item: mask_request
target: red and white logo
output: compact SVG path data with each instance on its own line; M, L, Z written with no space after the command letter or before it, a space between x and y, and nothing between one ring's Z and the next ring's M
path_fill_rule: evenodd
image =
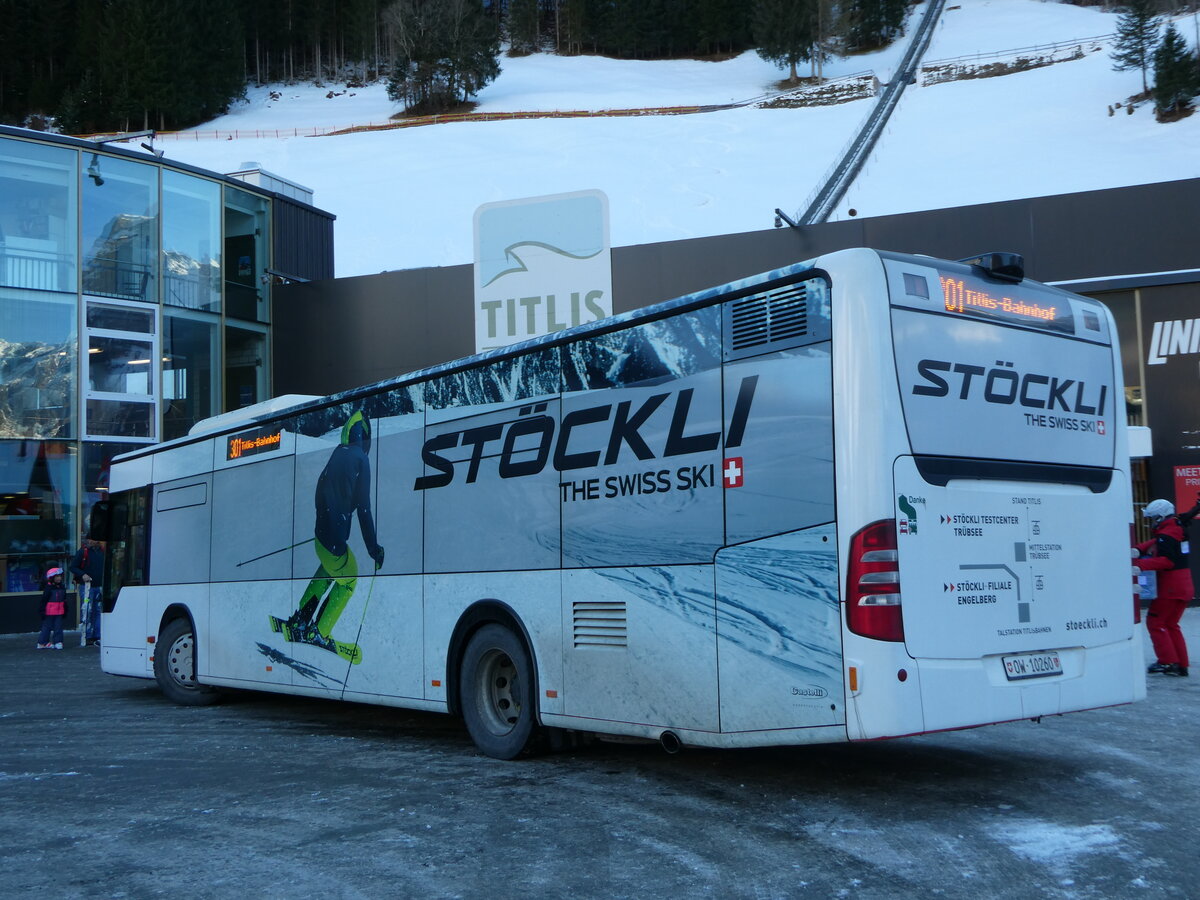
M723 464L723 480L725 488L737 488L743 486L744 480L743 457L732 457L730 458L725 458Z
M1105 421L1102 419L1098 421L1098 435L1106 435L1106 430Z

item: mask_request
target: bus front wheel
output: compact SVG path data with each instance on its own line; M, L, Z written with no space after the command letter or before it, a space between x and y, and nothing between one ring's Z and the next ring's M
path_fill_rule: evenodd
M494 623L483 626L469 639L463 656L460 676L461 708L468 732L476 745L484 754L499 759L510 760L531 751L536 737L532 661L524 642L507 627Z
M178 704L195 706L211 704L219 698L216 689L197 683L194 627L187 618L175 618L166 624L157 638L154 659L154 671L156 680L165 697Z

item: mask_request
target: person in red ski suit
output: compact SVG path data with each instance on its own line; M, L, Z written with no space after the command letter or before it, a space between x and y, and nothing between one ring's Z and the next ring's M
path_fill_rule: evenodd
M1143 515L1152 521L1153 538L1136 546L1140 556L1132 561L1142 571L1152 570L1157 573L1157 593L1147 613L1146 624L1157 659L1148 669L1149 674L1188 676L1188 651L1179 623L1186 607L1193 598L1194 588L1187 557L1187 535L1184 529L1194 516L1194 511L1176 517L1173 504L1161 498L1151 502L1143 510Z

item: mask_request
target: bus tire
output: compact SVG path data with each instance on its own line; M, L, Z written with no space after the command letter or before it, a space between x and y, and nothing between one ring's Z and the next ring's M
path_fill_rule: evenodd
M523 640L510 629L500 624L492 623L483 626L471 636L464 651L460 671L460 706L468 732L479 750L491 757L508 761L533 751L538 734L535 719L533 667L530 654Z
M195 638L194 629L189 619L180 617L171 620L163 627L157 639L154 657L154 671L156 680L163 694L176 704L192 706L208 705L217 701L220 697L214 688L196 682Z

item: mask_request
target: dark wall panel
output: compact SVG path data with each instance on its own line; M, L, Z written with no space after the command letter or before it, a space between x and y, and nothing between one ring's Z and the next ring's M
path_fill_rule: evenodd
M0 634L35 633L39 631L42 621L42 596L40 592L35 594L11 595L0 599ZM63 618L64 630L74 629L78 620L78 592L74 590L67 590L67 610Z
M1200 179L835 222L800 229L784 228L612 249L614 312L626 311L845 248L863 246L956 259L991 250L1011 250L1025 255L1029 277L1045 281L1077 279L1200 268ZM275 393L323 393L358 386L471 354L474 348L472 265L410 270L277 288L275 303Z
M1200 243L1194 239L1200 226L1200 179L1188 180L1024 200L1031 209L1039 266L1033 276L1043 281L1122 274L1150 273L1200 267Z
M472 266L408 270L331 281L279 286L275 291L273 312L275 393L327 394L382 380L473 353L474 344Z
M276 271L311 280L334 279L334 217L314 208L294 203L283 197L277 195L273 203L274 267Z
M908 253L919 253L941 258L960 259L991 250L1007 250L1023 254L1029 266L1037 255L1032 242L1028 201L1013 201L951 210L928 210L900 216L890 216L866 220L866 246Z

